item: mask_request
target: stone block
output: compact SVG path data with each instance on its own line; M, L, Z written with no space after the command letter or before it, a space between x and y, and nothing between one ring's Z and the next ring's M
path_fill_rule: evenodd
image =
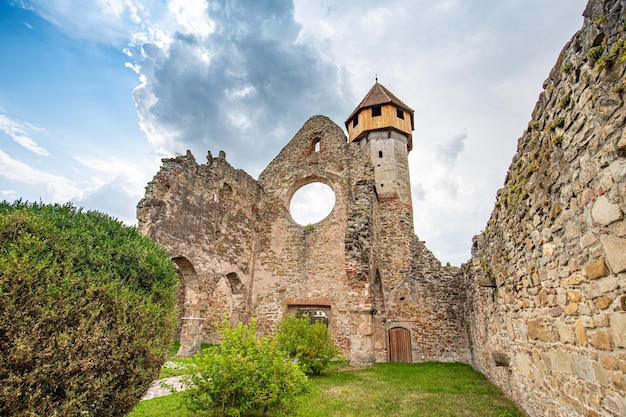
M594 303L597 308L602 310L607 308L612 304L613 298L612 298L608 296L604 295L595 299L594 298Z
M595 378L601 385L605 387L609 387L611 383L611 379L609 373L600 363L601 362L594 361L592 364L594 372Z
M552 243L547 243L542 246L542 252L545 257L551 257L555 255L557 251L556 245Z
M571 359L576 375L580 378L589 381L594 381L595 377L591 360L587 357L582 355L576 354L571 355Z
M560 341L563 343L576 344L576 336L573 330L573 325L565 323L560 320L556 320L555 324L559 335Z
M584 267L588 278L592 280L604 277L609 275L609 271L606 265L603 257L600 258Z
M613 350L611 341L611 337L608 331L604 330L599 330L592 334L589 338L589 344L597 349L609 351Z
M578 312L579 306L579 304L578 303L572 302L567 305L564 310L567 315L572 315Z
M597 280L586 286L585 290L587 295L590 299L594 299L602 296L615 290L619 287L619 282L616 277L612 276L608 276Z
M584 326L582 321L580 319L576 321L575 326L575 332L576 338L579 344L583 346L587 346L588 344L588 340L586 330Z
M600 239L610 267L613 273L617 274L626 270L626 239L608 235L602 235Z
M568 353L564 353L562 354L558 354L554 355L553 369L555 369L559 371L570 375L574 375L574 368L572 360L572 356Z
M612 313L609 318L610 326L610 332L614 342L616 346L624 348L626 345L626 313L619 312L615 313Z
M568 301L577 303L581 301L581 299L582 295L581 295L580 291L576 290L567 290L566 292Z
M593 326L596 327L609 327L609 318L607 314L601 313L603 314L598 314L593 316Z
M622 213L618 205L609 202L608 198L604 194L596 199L592 209L592 217L594 221L602 225L608 225L618 220L622 217Z
M626 236L626 221L623 221L621 222L615 226L615 235L618 237L622 237Z
M605 369L612 370L618 370L620 369L619 364L617 360L613 355L604 353L602 354L601 354L599 359L601 364Z
M538 339L544 341L548 341L548 336L545 323L542 318L538 318L540 319L528 320L527 324L528 332L528 338L532 340L536 340Z
M588 247L595 243L597 240L597 238L592 232L588 231L581 237L580 244L583 249Z

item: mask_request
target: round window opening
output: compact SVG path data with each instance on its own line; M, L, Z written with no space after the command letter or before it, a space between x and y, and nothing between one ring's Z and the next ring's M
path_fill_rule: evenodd
M294 194L291 199L290 206L290 212L291 216L295 222L301 225L305 225L317 223L327 217L332 210L335 204L335 195L331 187L324 183L320 182L313 182L300 187Z

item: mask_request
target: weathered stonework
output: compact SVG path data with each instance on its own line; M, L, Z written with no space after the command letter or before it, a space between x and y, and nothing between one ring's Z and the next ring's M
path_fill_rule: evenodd
M321 115L311 118L256 180L227 164L223 153L199 166L191 154L166 160L137 207L140 231L163 244L179 267L184 286L180 354L192 354L202 341L217 341L212 325L225 311L234 322L257 317L260 331L268 334L283 316L307 309L328 322L332 337L355 366L402 358L394 349L400 341L408 341L409 361L458 361L470 363L497 384L531 416L626 416L626 106L626 0L590 0L584 14L584 26L565 47L546 81L528 128L519 140L517 150L485 231L473 239L472 258L461 270L443 267L413 232L407 152L411 149L412 112L409 119L400 117L403 103L392 100L368 120L358 108L347 120L348 139L337 125ZM300 186L313 181L322 181L334 189L336 204L328 218L308 228L292 221L288 209L291 197ZM361 102L368 109L389 92L380 88ZM398 120L381 129L381 120L392 120L398 110Z
M201 341L216 342L213 325L226 311L233 322L256 318L261 333L270 333L285 314L307 309L326 319L335 342L354 366L390 360L427 361L469 361L468 340L463 318L464 294L458 269L444 267L414 234L408 168L408 142L406 134L389 129L368 132L358 140L349 143L341 128L324 116L315 116L310 119L256 180L228 165L223 154L216 158L208 156L206 164L198 165L191 154L163 160L163 166L148 186L145 197L138 205L139 228L144 234L163 244L179 267L185 290L181 335L181 354L193 354ZM293 221L289 212L290 197L302 186L315 181L326 183L335 192L335 205L330 215L315 225L302 226ZM408 358L394 355L398 341L408 341Z
M626 291L626 243L623 217L626 207L625 76L626 38L625 3L620 0L591 0L586 8L584 26L565 47L546 82L527 130L520 139L503 188L498 193L496 206L483 234L474 238L471 262L463 267L468 291L467 316L473 365L496 383L531 416L626 416L624 373L626 369L626 309L621 301ZM511 358L509 366L497 366L493 356L496 351Z

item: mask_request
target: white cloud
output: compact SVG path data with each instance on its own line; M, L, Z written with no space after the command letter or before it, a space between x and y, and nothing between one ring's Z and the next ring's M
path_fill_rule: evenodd
M173 14L180 28L182 33L194 35L205 38L211 34L215 29L215 25L208 15L208 5L206 0L170 0L168 6L169 11Z
M128 195L139 200L142 196L146 181L154 172L147 172L146 168L139 165L132 161L127 160L123 160L113 156L95 157L75 156L75 159L84 166L92 170L98 171L98 175L92 177L93 189L88 192L92 193L96 190L113 182ZM149 170L155 167L148 167Z
M11 158L7 154L0 150L0 175L12 181L27 184L39 184L44 186L52 201L61 203L81 198L86 193L72 181L67 178L36 169L20 161L15 160Z
M28 132L31 131L42 131L42 129L30 124L26 124L10 119L7 115L0 114L0 132L3 132L12 138L16 143L34 153L43 156L49 156L50 154L46 149L38 145L30 136Z

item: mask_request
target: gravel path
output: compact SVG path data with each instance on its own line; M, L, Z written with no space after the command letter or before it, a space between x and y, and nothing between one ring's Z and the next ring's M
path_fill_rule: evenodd
M182 377L180 376L175 376L154 381L150 387L144 395L141 400L147 400L158 397L168 395L172 393L171 386L177 392L185 389L180 381Z

